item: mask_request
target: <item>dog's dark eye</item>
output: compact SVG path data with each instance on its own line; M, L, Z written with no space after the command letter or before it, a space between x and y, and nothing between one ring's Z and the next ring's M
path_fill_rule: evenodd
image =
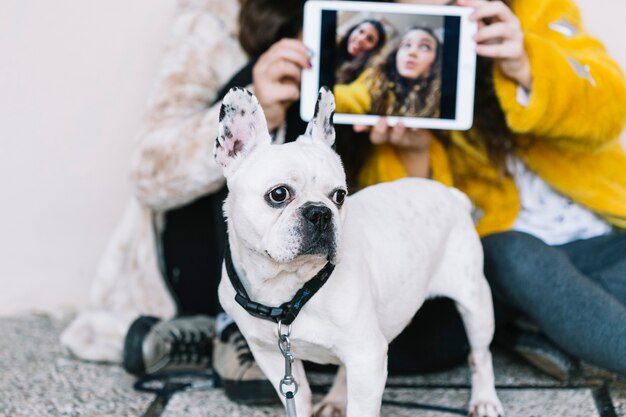
M340 206L344 203L346 195L346 191L342 189L337 189L334 193L332 197L333 202L337 205Z
M288 188L284 186L280 186L271 190L268 195L270 202L277 204L283 203L284 202L290 198L290 193Z

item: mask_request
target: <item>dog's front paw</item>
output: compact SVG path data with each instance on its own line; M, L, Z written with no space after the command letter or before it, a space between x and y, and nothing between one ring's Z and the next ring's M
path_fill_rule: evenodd
M503 408L499 400L496 397L495 401L483 400L478 400L470 402L469 415L471 417L504 417L504 413Z
M325 401L316 405L313 411L313 417L346 417L346 412L345 407L341 404L337 402L329 402Z

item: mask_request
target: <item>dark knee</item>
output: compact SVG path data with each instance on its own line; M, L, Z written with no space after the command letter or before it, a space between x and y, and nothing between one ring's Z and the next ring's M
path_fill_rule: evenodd
M538 266L548 261L549 257L548 252L553 252L552 248L539 239L527 233L514 231L508 231L487 236L482 239L485 259L485 275L492 286L497 290L501 287L500 281L505 279L510 286L516 280L521 280L520 284L534 274Z

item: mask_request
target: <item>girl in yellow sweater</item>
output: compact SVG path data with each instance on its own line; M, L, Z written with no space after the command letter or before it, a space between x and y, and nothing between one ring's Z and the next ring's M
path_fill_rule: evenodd
M500 340L514 345L518 351L555 376L565 378L574 363L568 355L559 353L553 343L573 356L626 375L626 181L626 156L618 138L626 118L626 89L623 74L599 42L584 31L578 9L571 0L513 0L509 1L459 0L457 4L474 8L473 18L479 22L476 51L479 56L474 128L467 132L434 132L406 129L402 124L389 129L383 119L370 131L369 140L375 145L359 171L360 187L407 176L427 176L462 189L473 200L478 231L482 234L485 254L485 272L492 288L499 323L520 315L531 319L541 332L520 334L502 326ZM463 333L459 323L450 318L447 331ZM412 3L447 3L441 0L413 0Z

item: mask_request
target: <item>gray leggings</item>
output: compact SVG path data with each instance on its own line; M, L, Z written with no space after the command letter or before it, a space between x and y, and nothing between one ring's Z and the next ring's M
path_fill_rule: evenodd
M513 309L524 314L534 320L548 337L567 352L588 362L626 376L626 233L617 233L558 246L550 246L529 234L518 232L505 232L488 236L482 239L485 255L485 273L492 289L497 313Z

